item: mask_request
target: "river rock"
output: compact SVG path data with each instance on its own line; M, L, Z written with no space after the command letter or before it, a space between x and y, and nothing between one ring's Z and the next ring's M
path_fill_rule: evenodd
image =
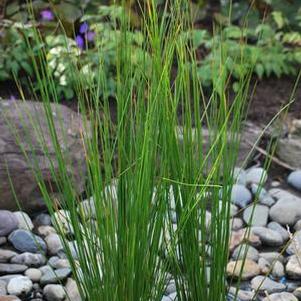
M241 260L235 261L230 261L227 265L227 274L229 277L238 278L240 277L240 275L242 267L243 267L241 278L243 280L247 280L252 278L260 273L260 269L256 262L253 261L249 259L244 260L246 261Z
M239 230L239 229L243 228L243 224L244 226L242 219L240 218L235 217L230 220L231 229L235 231Z
M55 198L60 197L59 190L55 184L55 179L52 179L52 174L51 170L54 169L54 174L59 169L54 147L49 129L47 118L43 103L30 101L20 101L4 100L0 102L0 209L8 209L13 210L19 208L15 201L15 195L20 202L21 207L26 211L38 211L45 207L40 189L32 170L33 161L39 166L43 178L49 185L49 193ZM51 103L52 114L58 142L61 148L62 155L65 160L69 179L74 180L74 187L78 193L82 193L84 188L86 169L86 158L81 136L86 132L82 116L63 105ZM14 188L14 194L11 188L10 181L12 181ZM28 158L24 157L24 151L27 152ZM47 154L43 155L45 148L47 148ZM7 174L7 170L9 170L10 180ZM42 144L40 137L44 137ZM33 124L38 125L38 127L34 127ZM36 152L31 152L33 148Z
M298 231L293 234L293 238L289 243L288 248L287 246L286 252L290 255L298 253L301 254L301 230Z
M246 171L246 180L247 184L252 183L259 184L263 185L266 181L268 177L266 170L260 167L252 167Z
M301 199L297 198L293 197L295 198L282 198L277 201L275 205L272 206L269 213L271 220L279 223L280 224L284 226L289 225L293 226L300 218L301 220Z
M45 239L48 249L50 255L55 255L61 250L63 250L63 245L61 241L60 236L57 234L53 233L49 235L45 238Z
M242 244L235 249L232 255L233 259L236 260L242 259L246 258L254 261L257 262L259 257L259 252L255 248L251 246L246 244Z
M18 229L11 233L8 239L17 250L21 252L26 252L35 253L42 252L46 253L47 249L45 242L38 236L35 235L29 231L21 229Z
M298 170L291 172L288 177L287 180L288 184L289 184L296 189L300 191L301 191L301 170Z
M286 292L280 292L282 293L277 293L269 295L269 296L264 298L263 301L298 301L298 300L293 294Z
M71 269L69 268L61 268L63 269L49 270L43 274L40 281L42 285L51 284L56 284L66 279L71 273Z
M15 256L11 259L11 263L22 264L23 264L29 267L39 267L45 264L46 263L46 259L44 255L26 252Z
M11 258L17 255L17 253L13 251L4 249L0 249L0 263L5 263L9 261L10 261Z
M33 222L35 226L36 227L38 228L40 226L51 226L52 222L51 224L51 218L49 214L45 213L41 213L39 214L34 218Z
M67 293L67 294L72 301L82 301L82 299L79 292L76 282L76 281L71 278L68 278L66 284L65 288Z
M268 218L269 210L270 209L266 206L262 205L251 205L244 210L243 214L243 218L246 223L250 225L257 226L266 226Z
M1 246L7 243L7 241L6 237L2 236L0 236L0 246Z
M55 229L51 226L39 226L37 229L37 234L42 237L44 238L49 235L52 234L56 234L56 233Z
M253 246L255 247L259 247L261 244L261 242L260 237L250 232L249 234L245 227L244 229L243 229L236 231L232 231L230 238L230 242L229 247L231 252L232 251L239 245L244 242L248 243Z
M33 230L34 226L31 220L31 219L28 214L22 211L17 211L13 213L16 217L18 221L18 228L21 229L27 230L29 231Z
M231 191L231 201L236 205L242 208L246 207L251 201L252 199L252 195L250 191L244 186L240 184L234 184Z
M263 244L269 246L281 246L283 243L284 242L282 236L277 232L273 230L263 227L252 227L251 229L252 233L258 236Z
M6 295L7 293L7 288L6 290L7 284L5 281L0 281L0 296Z
M14 264L4 263L0 263L0 275L12 274L21 273L25 271L28 267L25 265Z
M261 257L260 257L258 261L258 264L260 268L261 273L264 274L269 274L271 271L272 270L271 265L267 260Z
M285 277L285 272L283 264L279 261L276 261L273 266L272 269L272 276L277 279L279 279L283 277L284 275Z
M38 269L34 268L30 268L25 271L25 276L26 276L33 282L39 282L41 278L42 274L42 272Z
M19 276L21 277L17 277L10 280L7 286L7 290L10 295L13 295L20 296L20 295L29 293L32 289L33 285L31 280L28 277L24 276Z
M275 200L274 199L261 185L255 184L251 184L251 190L254 195L258 200L260 204L270 207L275 204Z
M296 255L291 255L293 256L290 256L286 265L286 272L288 276L292 279L300 279L301 275L301 263L299 259Z
M65 299L66 294L64 289L61 285L55 284L49 284L45 286L43 290L43 293L47 301L61 301ZM69 297L70 299L70 296Z
M284 261L284 256L277 252L261 252L260 254L259 252L259 256L265 259L271 264L274 264L272 263L277 261L277 260L283 263Z
M270 222L267 226L268 228L277 232L281 235L284 241L284 242L288 240L289 239L289 235L287 230L282 226L279 223L275 222Z
M0 210L0 236L6 236L16 229L18 228L18 221L14 214L12 212L5 210ZM1 194L1 189L0 190L0 196ZM0 152L1 154L1 150L0 148ZM1 199L0 197L0 201L1 203ZM1 183L0 186L1 187Z
M269 278L265 276L261 276L261 275L256 277L251 280L251 286L256 292L257 290L260 292L265 292L265 291L270 294L284 291L286 287L284 284L274 281Z

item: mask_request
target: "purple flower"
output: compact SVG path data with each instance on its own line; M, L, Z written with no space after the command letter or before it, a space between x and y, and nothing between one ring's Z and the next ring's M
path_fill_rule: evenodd
M94 41L96 33L93 31L88 31L86 35L86 37L87 41L91 42Z
M78 48L83 49L85 45L85 42L82 36L78 35L77 35L75 39L76 45L77 43Z
M89 26L87 22L85 22L81 24L79 30L80 33L82 34L87 33L88 29L89 31Z
M42 20L45 21L50 21L54 20L54 16L53 12L49 9L45 9L41 11L40 14Z

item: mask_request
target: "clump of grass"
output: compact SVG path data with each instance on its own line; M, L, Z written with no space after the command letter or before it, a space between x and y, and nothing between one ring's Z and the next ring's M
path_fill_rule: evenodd
M58 203L53 200L47 182L43 181L39 168L33 163L34 172L49 211L53 216L61 208L69 212L67 218L73 233L75 243L71 244L61 223L56 224L82 298L90 301L103 300L138 301L162 300L169 272L175 278L178 300L225 300L227 290L225 270L229 253L228 246L230 227L230 194L233 181L232 175L239 143L239 133L244 115L250 77L239 79L236 95L230 102L227 93L230 80L226 75L227 51L220 40L214 49L220 56L218 68L211 66L219 72L213 74L213 93L207 102L202 95L202 87L197 75L197 61L187 36L183 33L190 28L189 10L184 1L179 0L166 7L162 17L158 16L153 1L147 1L144 11L142 32L145 38L145 52L144 63L135 68L127 41L129 29L125 14L121 24L115 24L119 46L116 59L117 105L117 121L113 121L110 112L110 100L106 96L106 75L102 72L101 61L96 85L79 75L76 66L70 65L76 81L77 98L80 110L83 114L85 129L82 136L87 171L86 194L91 198L85 202L77 194L76 184L69 175L66 156L57 138L58 129L54 126L51 102L59 102L58 95L42 48L33 63L56 157L51 173L55 184L63 197ZM171 211L176 215L177 228L171 224ZM176 63L177 69L175 80L170 80ZM35 31L36 42L40 41L39 31ZM39 133L39 126L33 124L34 129ZM64 130L63 119L59 130ZM243 58L237 58L243 67ZM208 136L203 135L205 126ZM46 155L48 150L44 144Z

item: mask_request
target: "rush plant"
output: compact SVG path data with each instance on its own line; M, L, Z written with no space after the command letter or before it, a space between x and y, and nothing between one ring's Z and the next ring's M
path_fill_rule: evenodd
M85 88L90 77L79 76L80 66L70 63L72 75L76 84L76 95L84 121L82 139L86 164L86 200L76 194L76 182L70 177L67 165L68 160L57 138L57 131L67 131L62 120L60 130L54 126L53 115L51 102L60 103L59 95L42 48L38 55L32 55L34 68L38 83L56 158L51 171L52 185L43 180L38 165L32 161L32 167L50 214L60 216L60 208L69 212L65 217L69 224L75 243L71 243L65 229L60 222L55 223L83 300L94 301L161 301L170 273L176 282L178 301L213 301L225 300L227 295L226 270L230 224L230 193L233 182L233 173L239 141L239 132L244 115L251 69L244 72L245 77L238 80L235 98L230 101L228 95L229 72L225 68L229 56L221 38L213 49L220 59L212 67L213 92L209 100L202 97L202 85L197 74L197 63L193 47L182 33L190 29L190 10L185 1L177 0L159 18L154 1L146 1L143 13L144 58L139 65L135 64L128 41L131 36L130 27L124 14L121 24L115 24L117 48L116 57L117 74L116 87L117 119L113 119L110 113L110 99L103 92L109 87L103 67L98 69L97 80L88 94ZM59 200L53 200L51 194L53 184L63 197ZM34 30L35 42L40 43L40 33ZM244 65L244 57L237 57L242 69ZM40 134L39 124L32 124L35 131ZM39 134L45 153L50 153ZM177 227L172 222L172 217L177 219ZM100 58L104 49L99 48ZM100 67L105 63L99 59Z

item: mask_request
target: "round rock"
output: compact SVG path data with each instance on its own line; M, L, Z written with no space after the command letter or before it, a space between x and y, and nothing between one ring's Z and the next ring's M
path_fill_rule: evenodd
M45 239L48 249L50 255L55 255L61 250L63 250L63 246L59 235L54 233L50 234L49 234Z
M24 276L20 276L10 280L7 287L7 290L10 295L20 296L20 295L29 293L32 289L33 285L31 280L28 277Z
M231 191L231 201L236 205L237 205L242 208L246 207L248 204L252 199L252 195L250 191L244 186L239 184L234 184Z
M285 284L274 281L267 277L263 276L257 276L251 280L251 287L256 291L263 292L267 291L266 292L270 294L284 291L286 287Z
M263 244L269 246L281 246L283 243L283 239L281 235L277 232L273 230L263 227L252 227L251 229L252 233L258 236Z
M246 261L241 260L235 261L230 261L227 265L227 275L231 277L238 278L240 277L240 275L242 267L243 267L241 278L243 280L247 280L252 278L256 276L260 273L260 269L256 262L253 261L249 259L244 260Z
M236 260L242 259L246 258L254 261L257 262L259 257L259 253L255 248L251 246L246 244L242 244L235 249L232 255L233 259Z
M34 226L30 218L27 213L21 211L17 211L13 213L17 219L18 221L18 228L30 231L34 228Z
M257 167L253 167L248 170L247 171L246 176L246 180L247 184L250 183L261 184L261 185L265 183L268 177L266 170L262 169L264 168Z
M19 254L15 256L11 259L11 263L22 264L26 265L29 267L39 267L45 264L46 263L46 259L44 255L26 252L25 253Z
M270 222L267 227L272 230L276 231L277 232L281 235L284 241L287 241L289 239L289 235L286 229L278 223L276 222Z
M53 284L49 284L45 286L43 290L43 293L47 301L61 301L65 299L66 294L64 288L60 285Z
M5 210L0 210L0 236L6 236L16 229L18 228L18 221L14 214L12 212Z
M269 295L269 296L264 298L263 301L298 301L298 299L292 294L287 292L283 292L281 293L277 293Z
M66 284L65 288L68 296L72 301L82 301L82 299L79 292L76 282L76 281L71 278L68 278Z
M9 241L18 251L23 252L37 253L40 252L46 253L47 249L46 243L40 237L35 235L29 231L21 229L18 229L11 233L9 237Z
M286 272L288 276L292 279L300 279L301 275L301 267L299 259L296 255L292 255L294 256L289 257L288 261L286 265Z
M251 205L244 210L243 214L243 218L245 222L249 225L258 226L266 226L268 218L269 210L270 209L266 206L262 205L255 205L253 206Z
M33 282L39 282L41 278L42 274L42 272L38 269L34 268L30 268L25 271L25 276L26 276Z
M45 213L42 213L38 215L34 218L33 222L36 227L43 226L50 226L51 224L51 219L50 215Z
M71 269L69 268L62 268L60 269L54 270L50 269L44 273L43 274L40 281L42 285L49 284L56 284L66 279L71 273Z
M288 177L287 180L288 184L295 188L296 189L300 191L301 191L301 170L298 170L291 172Z

